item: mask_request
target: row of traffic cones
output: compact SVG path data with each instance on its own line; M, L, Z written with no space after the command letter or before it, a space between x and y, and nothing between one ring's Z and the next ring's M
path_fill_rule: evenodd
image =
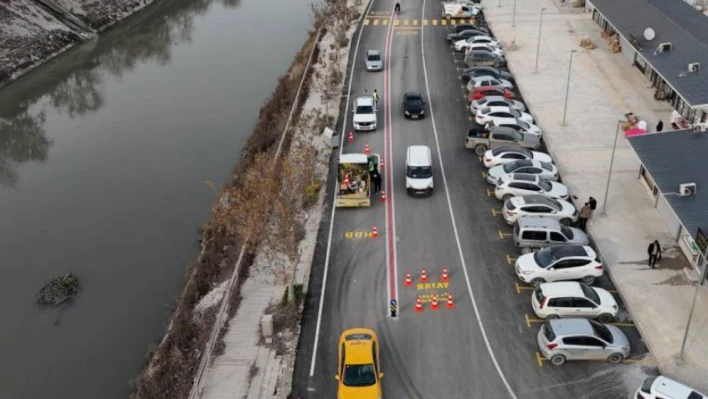
M349 143L353 143L354 142L354 138L353 131L350 131L348 137L348 141ZM370 148L368 144L365 144L364 152L368 155L370 152ZM382 169L385 167L383 157L380 162L380 169Z
M421 269L421 273L419 278L419 282L424 283L428 281L427 273L425 268ZM444 282L448 282L450 279L447 268L443 268L443 270L440 281ZM408 287L412 286L412 279L411 274L409 269L406 274L405 281L405 285Z
M437 295L433 294L432 296L431 307L432 310L438 310L440 307L438 302ZM423 312L424 308L422 302L422 300L419 296L416 300L416 304L414 310L417 312ZM454 309L454 304L452 294L448 293L446 308L450 309Z

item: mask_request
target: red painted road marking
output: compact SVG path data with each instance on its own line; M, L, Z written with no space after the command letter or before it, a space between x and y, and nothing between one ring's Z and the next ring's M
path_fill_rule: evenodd
M395 227L393 219L393 200L392 177L391 167L385 169L386 183L386 190L391 195L391 200L386 202L387 254L387 261L389 277L389 299L398 301L396 289L397 280L395 260ZM392 153L391 136L391 117L390 78L390 63L391 57L390 52L394 26L394 22L397 16L394 11L391 17L391 23L389 24L386 41L385 55L387 63L384 73L385 86L384 91L386 96L385 117L385 152L389 160L393 159Z

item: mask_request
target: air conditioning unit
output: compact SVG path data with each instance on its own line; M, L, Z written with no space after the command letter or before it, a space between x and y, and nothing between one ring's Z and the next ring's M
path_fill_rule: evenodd
M679 189L679 195L682 196L686 196L695 195L697 190L697 186L696 183L683 183L685 184L680 184Z
M689 63L688 66L688 71L691 72L696 72L700 70L700 63L696 62L697 63Z
M672 47L672 44L669 42L663 42L665 43L660 43L654 53L655 56L658 53L668 52L671 51Z

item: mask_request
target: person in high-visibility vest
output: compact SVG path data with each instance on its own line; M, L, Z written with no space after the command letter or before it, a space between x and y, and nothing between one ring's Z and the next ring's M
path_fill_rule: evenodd
M379 97L376 89L374 89L372 94L373 100L374 98L374 103L375 109L377 109Z

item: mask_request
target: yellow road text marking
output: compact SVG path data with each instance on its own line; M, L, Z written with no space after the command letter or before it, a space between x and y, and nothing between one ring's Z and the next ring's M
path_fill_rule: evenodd
M373 238L373 236L372 232L351 231L344 233L344 237L348 239L356 239L369 238Z
M368 18L364 20L364 25L368 25L370 24L370 20Z
M388 26L389 20L387 19L383 19L382 22L382 24L386 26L387 24Z
M415 19L412 21L412 25L415 26L419 25L418 24L418 20L416 19Z
M399 26L400 22L400 21L399 19L395 19L394 25L397 26Z
M417 283L416 285L416 289L418 290L422 290L443 289L447 289L449 285L449 282L432 282L428 283Z

